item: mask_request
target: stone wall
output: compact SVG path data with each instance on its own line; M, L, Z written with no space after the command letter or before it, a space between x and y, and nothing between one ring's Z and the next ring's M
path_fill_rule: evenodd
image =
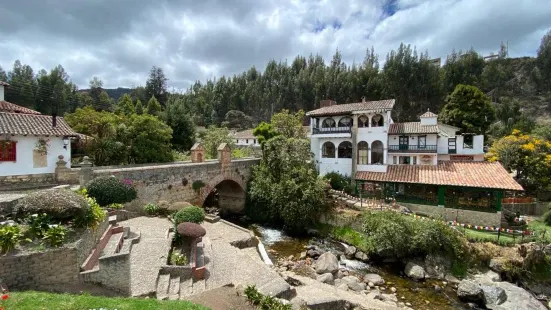
M499 226L501 223L501 212L492 213L448 208L436 206L423 205L406 203L399 203L412 211L421 215L440 217L447 221L453 221L455 220L460 223L466 223L474 225L489 226Z
M61 248L38 252L9 254L5 256L0 256L0 279L11 289L38 289L55 284L78 284L79 267L89 253L95 242L101 235L108 224L107 217L96 230L86 230L82 235L81 239L72 244L68 244Z
M514 212L519 212L523 215L528 215L541 216L547 211L549 207L547 202L535 202L533 203L524 203L506 204L502 204L502 209Z
M104 287L118 291L126 294L130 294L130 287L131 283L130 278L130 253L129 249L115 254L102 256L99 260L99 269L95 269L81 273L81 280L85 282L100 284Z
M346 213L337 213L323 214L320 218L320 222L323 224L327 224L336 227L340 227L349 226L354 229L360 231L362 224L361 218L361 214L356 214Z
M3 189L7 187L11 187L15 188L19 186L36 186L52 184L55 182L55 177L54 173L44 173L42 174L34 174L20 175L0 176L0 185Z

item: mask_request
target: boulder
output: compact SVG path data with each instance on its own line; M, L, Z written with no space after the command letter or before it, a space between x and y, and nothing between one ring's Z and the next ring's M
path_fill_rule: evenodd
M175 202L169 205L167 209L170 211L177 211L184 208L191 206L194 206L190 203L185 201L177 201L179 202Z
M489 263L489 268L494 271L498 273L500 273L504 271L504 267L507 261L507 259L503 257L495 257L491 259Z
M380 300L387 302L391 302L396 303L398 302L398 298L393 294L380 294L379 296Z
M303 263L299 263L298 265L293 268L293 272L294 272L299 275L315 279L317 278L317 274L315 269Z
M314 268L318 274L331 273L337 272L339 267L339 262L336 256L330 252L325 252L316 260Z
M346 283L342 283L338 285L337 288L345 291L348 291L349 288L347 284Z
M305 301L302 298L298 297L294 297L290 302L291 305L293 310L297 310L304 309L307 305Z
M459 284L460 282L461 281L454 276L449 274L448 274L445 276L445 280L449 283L454 284Z
M160 200L162 201L158 201L157 206L161 209L166 210L170 207L170 203L168 201Z
M354 257L358 260L362 261L363 262L367 262L369 259L368 255L361 251L357 251L354 255Z
M460 282L457 290L457 294L459 298L463 301L469 302L473 302L479 304L484 304L484 293L482 288L480 284L473 281L468 280L464 280Z
M444 279L446 273L451 267L451 261L445 257L440 255L434 254L428 254L425 259L425 265L426 277L429 278L440 279Z
M312 257L312 258L316 259L322 254L320 250L315 248L311 248L313 249L308 249L307 252L306 251L308 257Z
M487 308L491 305L499 305L503 303L507 300L507 296L504 289L500 287L494 286L485 285L481 285L484 294L484 298L486 306Z
M357 250L356 247L352 246L347 246L345 250L344 254L346 258L350 259L354 258L354 256Z
M416 280L423 280L425 277L425 271L423 267L419 265L412 262L410 262L406 265L404 273L409 277Z
M383 285L385 282L383 278L380 275L371 273L372 274L368 274L364 275L363 280L364 283L371 283L374 285L368 285L371 287L375 285Z
M308 252L304 251L300 253L299 260L303 260L306 259L307 255L307 253Z
M332 284L334 284L334 278L332 273L327 273L317 276L317 280L323 283Z

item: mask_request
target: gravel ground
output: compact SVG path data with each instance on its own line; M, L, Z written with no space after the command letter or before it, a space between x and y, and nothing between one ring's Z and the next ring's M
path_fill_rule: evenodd
M167 238L167 231L171 226L171 222L164 218L139 217L120 222L120 225L129 227L132 232L141 232L141 237L139 243L133 245L130 256L131 268L131 296L143 296L155 293L156 289L156 282L160 266L166 264L167 258L171 245L171 238Z

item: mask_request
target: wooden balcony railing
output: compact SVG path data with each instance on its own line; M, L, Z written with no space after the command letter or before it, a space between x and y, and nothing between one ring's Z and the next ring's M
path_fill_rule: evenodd
M351 127L331 127L329 128L313 128L312 133L313 135L320 134L324 134L343 133L351 133Z
M388 152L401 153L409 152L422 153L436 153L437 151L437 145L427 145L423 146L413 145L392 145L388 146Z

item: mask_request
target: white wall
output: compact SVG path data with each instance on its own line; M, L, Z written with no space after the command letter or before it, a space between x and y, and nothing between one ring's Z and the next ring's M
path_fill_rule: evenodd
M420 121L421 125L437 125L437 117L422 117L424 118L420 118Z
M236 145L241 146L260 146L257 139L255 138L251 138L247 139L235 139L236 141Z
M450 159L450 155L446 154L439 154L438 156L438 160L445 161L451 160ZM484 154L473 154L473 160L476 161L484 161ZM455 154L458 155L466 155L464 154Z
M311 142L311 147L316 159L319 163L319 167L320 175L324 175L332 171L340 173L344 175L351 176L352 170L352 158L338 158L338 147L341 142L346 141L352 142L350 138L323 138L321 139L313 138ZM322 158L322 148L323 144L328 141L332 142L335 146L335 158Z
M17 141L16 146L16 162L0 162L0 176L21 175L33 174L54 173L59 154L63 155L66 162L67 160L67 167L70 168L71 157L70 156L70 142L66 149L63 148L63 142L62 137L45 137L50 140L49 145L47 156L47 166L42 168L33 168L33 150L39 138L35 136L14 136L9 138L12 141Z
M421 136L426 136L426 145L437 145L438 141L437 134L423 134L419 135L409 135L408 138L409 145L418 145L418 137ZM399 145L399 136L401 135L389 135L388 145ZM446 141L446 148L447 146L447 139Z
M464 148L463 142L465 137L459 134L456 138L456 154L461 155L469 155L484 154L484 136L482 135L473 136L473 148ZM448 137L440 137L438 144L438 154L448 154Z
M0 101L3 101L5 97L4 96L4 92L5 94L4 90L4 86L0 85Z

